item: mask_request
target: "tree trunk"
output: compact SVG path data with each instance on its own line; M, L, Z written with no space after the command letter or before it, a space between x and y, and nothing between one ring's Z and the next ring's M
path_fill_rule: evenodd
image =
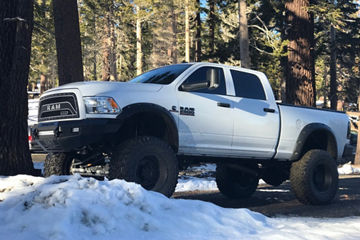
M136 20L136 63L137 75L141 75L143 66L142 61L143 57L142 48L142 37L141 22L140 15L139 10L140 12L140 7L138 6L136 6L137 17Z
M185 0L185 60L186 62L190 62L190 34L189 17L189 4L188 0Z
M338 100L337 95L337 85L336 66L336 36L335 29L332 25L330 28L330 50L331 54L330 61L330 97L331 109L336 110L337 110L337 104Z
M117 64L116 49L116 38L115 29L115 25L113 21L114 17L113 11L111 9L110 14L111 14L110 23L110 37L111 35L110 41L111 45L111 49L110 54L111 52L110 59L110 74L111 72L110 79L112 81L118 81L117 73L117 69L116 62Z
M109 5L109 9L105 17L104 31L103 46L103 59L102 80L105 81L117 81L116 58L116 42L114 24L112 18L113 20L113 13L110 6Z
M196 17L195 21L196 23L195 48L195 62L200 62L201 60L201 15L200 17L201 11L200 4L200 0L196 0L196 4L197 10Z
M246 8L247 8L246 4L246 0L239 0L239 35L240 55L240 65L241 67L250 68L249 43L248 28L246 12Z
M41 74L40 77L40 92L41 94L46 91L47 79L45 75L43 74Z
M31 174L35 174L28 145L27 124L28 107L27 100L27 89L30 59L31 45L31 38L33 26L33 0L1 0L0 5L0 100L0 175Z
M53 0L53 9L55 29L56 48L57 50L58 67L59 85L84 80L83 73L82 55L80 35L78 10L77 5L77 0Z
M93 80L97 81L97 54L96 41L94 41L93 46ZM96 35L96 14L94 14L93 19L93 33L95 37Z
M110 57L111 53L110 42L110 31L109 26L110 18L108 13L106 13L105 20L104 28L103 41L103 51L102 70L102 81L110 81L110 77L111 73L110 72Z
M176 37L177 31L177 23L176 18L175 7L173 1L172 2L170 7L171 9L171 23L172 41L172 45L171 43L172 52L171 54L172 64L176 64L177 62L177 35Z
M287 23L290 27L288 30L288 37L289 41L288 48L288 59L286 79L286 98L287 102L296 105L315 106L315 79L313 51L314 49L314 31L313 18L307 10L309 4L309 0L295 0L286 2L285 6L287 10Z
M215 49L215 26L216 22L215 17L215 0L209 0L209 11L210 9L209 16L209 39L210 55L211 59L214 55Z
M324 88L323 86L324 91L323 95L324 99L323 107L326 108L327 108L327 96L328 98L327 94L328 96L327 92L328 94L327 87L327 77L328 73L326 65L324 68L323 78L324 84Z

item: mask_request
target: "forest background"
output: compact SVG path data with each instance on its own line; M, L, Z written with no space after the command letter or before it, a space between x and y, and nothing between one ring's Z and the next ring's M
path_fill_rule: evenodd
M155 0L78 0L78 6L84 80L96 80L127 81L143 72L160 66L184 62L203 61L241 66L240 56L241 10L245 12L248 29L249 55L249 67L264 72L269 78L277 99L285 101L287 60L289 38L291 26L286 19L286 1L270 0L257 1L253 0L244 1L232 0L227 1L215 0L171 0L167 1ZM312 2L306 10L311 14L314 26L314 42L312 56L315 63L316 101L330 107L331 100L336 103L332 107L341 110L354 109L358 101L360 76L359 70L360 56L360 33L359 2L348 0L318 0ZM29 89L34 88L37 82L42 82L42 91L58 85L57 65L53 8L51 0L35 0L34 25L30 68ZM242 1L246 10L239 8Z

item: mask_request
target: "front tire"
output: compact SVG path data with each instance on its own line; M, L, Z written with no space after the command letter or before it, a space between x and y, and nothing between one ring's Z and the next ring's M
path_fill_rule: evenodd
M143 187L148 190L159 192L168 197L170 197L173 193L177 184L178 176L178 162L172 148L166 143L158 138L147 136L142 136L127 141L116 148L112 155L110 163L109 176L110 179L120 178L130 182L135 182L139 184Z
M238 169L234 168L227 164L218 164L216 170L216 181L219 191L227 197L234 199L241 199L248 198L256 191L258 184L259 179L258 175ZM255 172L258 168L257 164L247 164L242 166L247 168L251 171Z
M291 168L290 175L291 187L298 200L304 204L317 205L322 205L330 203L335 196L338 188L338 175L337 166L334 159L330 155L329 153L323 150L314 149L309 151L298 161L293 163Z

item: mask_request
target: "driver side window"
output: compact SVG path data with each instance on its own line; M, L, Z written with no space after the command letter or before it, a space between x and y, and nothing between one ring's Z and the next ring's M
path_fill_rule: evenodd
M208 81L209 76L212 69L215 70L215 74L216 74L219 81L217 85L215 87L211 88L206 87L204 88L194 90L190 90L187 92L194 92L205 93L222 95L226 95L226 89L224 73L222 68L212 67L202 67L198 69L187 78L183 83L183 85L186 84L192 84L203 83L207 81ZM180 89L178 90L181 90L181 86Z

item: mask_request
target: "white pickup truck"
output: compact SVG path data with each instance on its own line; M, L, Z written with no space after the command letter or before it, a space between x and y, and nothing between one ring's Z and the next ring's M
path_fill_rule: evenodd
M33 133L38 144L49 153L45 161L45 176L79 173L84 176L119 178L139 183L146 189L156 191L170 197L173 193L177 182L179 167L195 161L205 161L217 163L216 179L219 190L229 198L245 198L255 192L260 178L272 185L278 185L290 178L292 188L298 199L305 204L327 204L336 196L338 185L337 165L350 160L352 150L349 144L349 118L342 112L278 104L275 100L271 87L266 76L261 72L230 66L208 63L186 63L162 67L145 73L128 82L80 82L68 84L48 91L41 96L39 107L39 122Z

